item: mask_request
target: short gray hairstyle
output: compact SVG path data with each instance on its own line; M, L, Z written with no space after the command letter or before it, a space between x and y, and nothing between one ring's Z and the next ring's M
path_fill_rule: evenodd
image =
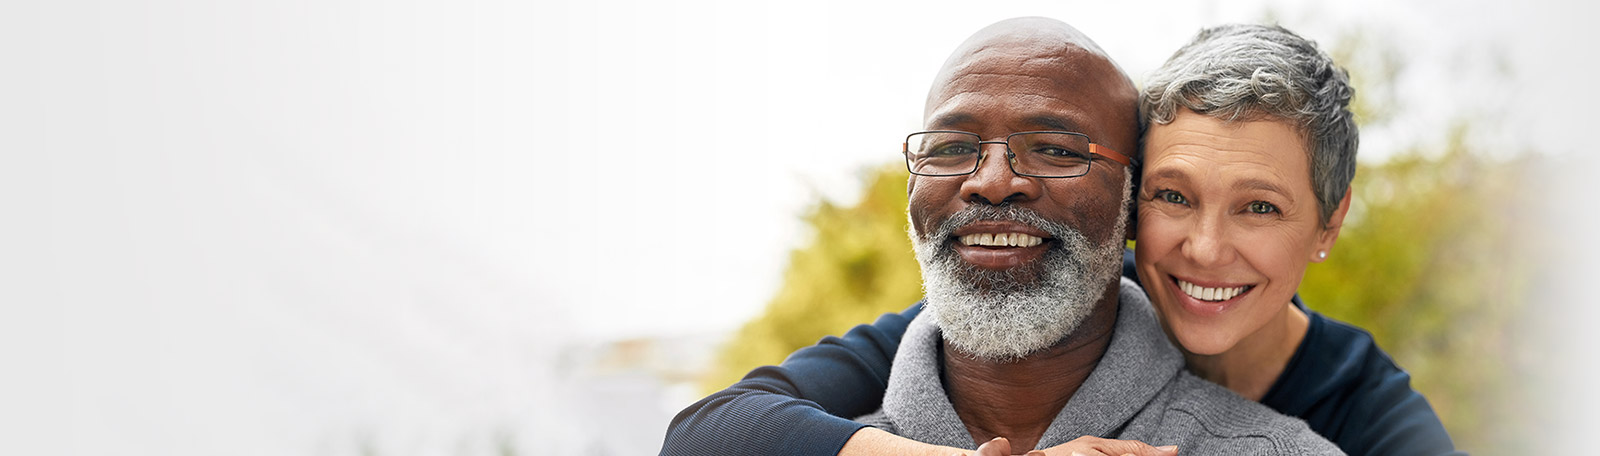
M1349 105L1354 93L1347 73L1313 43L1279 26L1245 25L1234 24L1203 29L1149 77L1140 98L1142 116L1150 125L1170 123L1181 108L1226 121L1282 120L1295 125L1306 138L1313 189L1319 202L1321 220L1326 226L1354 177L1359 136Z

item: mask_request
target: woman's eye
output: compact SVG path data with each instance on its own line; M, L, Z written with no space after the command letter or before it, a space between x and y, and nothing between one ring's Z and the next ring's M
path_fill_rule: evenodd
M1268 202L1257 201L1249 204L1247 208L1251 213L1258 214L1270 214L1278 211L1276 207Z
M1187 202L1186 198L1181 194L1170 190L1163 190L1157 193L1156 197L1165 202L1173 204L1186 204Z

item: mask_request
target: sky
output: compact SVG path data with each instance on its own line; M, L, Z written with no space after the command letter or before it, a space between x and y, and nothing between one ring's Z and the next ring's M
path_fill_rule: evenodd
M394 454L476 454L503 429L598 432L559 417L584 404L559 397L561 355L571 348L628 338L721 335L758 313L779 284L787 253L808 240L799 216L819 198L852 202L863 169L894 161L901 136L919 128L923 95L947 52L977 28L1003 18L1039 14L1069 21L1096 39L1137 82L1203 25L1274 17L1327 46L1354 24L1387 39L1405 64L1394 97L1408 114L1363 134L1362 160L1379 161L1464 117L1489 120L1479 138L1513 153L1538 152L1581 163L1589 153L1572 120L1593 109L1595 91L1577 87L1596 66L1571 52L1592 43L1593 6L1424 0L1328 2L914 2L577 2L294 0L274 2L24 0L0 8L0 205L7 212L0 230L0 359L13 360L1 388L0 436L3 454L352 454L350 441L366 439Z

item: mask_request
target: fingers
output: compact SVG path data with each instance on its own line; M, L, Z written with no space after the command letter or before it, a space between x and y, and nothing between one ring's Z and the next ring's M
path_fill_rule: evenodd
M1103 439L1097 442L1096 447L1106 454L1130 456L1175 456L1178 451L1176 446L1155 447L1140 441Z
M1140 441L1107 439L1090 436L1083 436L1065 444L1050 449L1064 452L1076 456L1080 455L1087 456L1115 455L1130 456L1175 456L1179 453L1177 447L1172 445L1155 447Z
M973 454L975 456L1011 456L1011 446L1008 440L1002 437L997 437L979 446Z

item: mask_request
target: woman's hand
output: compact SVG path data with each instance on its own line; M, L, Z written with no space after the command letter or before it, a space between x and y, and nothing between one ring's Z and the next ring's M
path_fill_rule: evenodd
M876 428L866 427L855 433L840 452L841 456L892 454L901 455L950 456L1012 456L1010 441L1003 438L996 438L981 445L973 453L963 449L935 445L919 442L895 435ZM1090 436L1083 436L1058 446L1028 452L1026 456L1177 456L1177 446L1154 447L1139 441L1107 439Z
M837 455L842 456L873 456L886 454L912 456L939 456L966 455L968 450L925 443L903 437L872 427L864 427L852 435ZM1009 456L1005 453L976 453L980 454L994 454ZM1005 451L1009 450L1008 444Z
M1066 443L1042 450L1033 450L1028 452L1026 456L1177 456L1177 446L1154 447L1139 441L1106 439L1090 436L1083 436ZM972 456L1012 456L1010 442L1003 438L996 438L979 446Z
M1176 456L1178 452L1177 446L1169 446L1155 447L1140 441L1132 440L1125 440L1105 439L1092 436L1083 436L1066 443L1040 451L1030 452L1028 456L1122 456L1126 455L1139 456Z

